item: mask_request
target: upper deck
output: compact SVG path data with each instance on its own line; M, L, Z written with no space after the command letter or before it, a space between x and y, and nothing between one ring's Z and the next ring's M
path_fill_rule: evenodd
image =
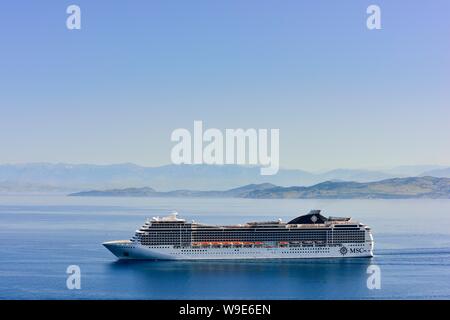
M140 231L147 230L151 228L166 229L170 229L174 228L178 229L182 227L183 229L187 228L196 230L203 229L211 230L216 229L224 230L225 229L303 229L301 228L311 229L331 228L337 226L341 227L345 226L352 227L359 227L364 226L357 221L353 221L350 217L326 217L322 215L320 210L311 210L308 214L300 216L286 223L280 219L273 221L248 222L243 224L229 225L212 225L195 222L186 222L186 220L178 218L176 211L165 217L154 217L146 222Z
M156 217L150 219L137 231L133 239L149 245L168 245L189 246L193 243L202 242L261 242L266 244L274 242L311 243L330 244L356 242L365 242L367 233L371 230L366 226L348 218L324 217L319 210L314 210L309 213L298 217L286 223L280 219L275 221L249 222L242 224L224 226L203 224L192 221L188 222L183 219L178 218L176 212L164 218Z

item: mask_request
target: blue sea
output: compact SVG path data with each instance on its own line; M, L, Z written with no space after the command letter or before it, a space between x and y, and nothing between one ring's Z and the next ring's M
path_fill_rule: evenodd
M0 299L450 299L450 200L282 200L135 198L92 198L40 195L2 195L0 199ZM348 259L228 261L158 261L138 261L120 262L100 244L105 241L130 238L146 218L166 214L176 209L185 219L214 224L231 224L280 218L286 221L301 214L307 213L310 209L322 209L325 215L350 216L372 227L375 240L375 257L371 259ZM66 270L69 265L79 265L81 272L81 289L69 290L66 285L67 275ZM369 265L377 265L380 269L380 289L369 289L367 284Z

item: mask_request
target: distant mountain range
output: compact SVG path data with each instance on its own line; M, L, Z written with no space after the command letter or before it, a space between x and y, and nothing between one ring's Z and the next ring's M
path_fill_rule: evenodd
M364 183L352 182L338 182L328 181L307 187L281 187L269 183L259 184L252 184L237 188L221 191L202 191L180 190L160 192L148 187L142 188L132 188L107 190L101 191L97 190L81 192L70 194L70 196L98 196L121 197L219 197L242 198L271 199L307 199L311 198L318 199L398 199L419 198L450 199L450 178L423 177L411 177L409 178L400 178L388 179L375 182Z
M157 167L145 167L132 164L99 165L83 164L64 164L33 163L27 164L0 165L0 192L61 192L65 193L89 189L121 189L130 187L137 188L151 186L157 190L166 191L178 189L191 190L228 190L239 185L270 183L279 186L311 186L326 181L339 181L370 182L399 177L416 176L425 176L450 177L450 168L437 166L406 166L383 170L372 170L338 169L320 173L314 173L302 170L282 169L275 176L261 176L259 167L251 167L232 165L169 165Z
M137 188L112 189L108 190L98 190L86 191L69 194L69 196L91 196L124 197L230 197L238 197L242 198L255 191L262 191L268 189L278 188L278 186L268 183L264 183L262 184L252 184L223 191L205 191L185 190L165 191L159 192L154 189L149 187Z
M436 169L427 171L421 174L421 176L428 176L441 177L445 177L449 178L450 176L450 168L439 168L441 169Z

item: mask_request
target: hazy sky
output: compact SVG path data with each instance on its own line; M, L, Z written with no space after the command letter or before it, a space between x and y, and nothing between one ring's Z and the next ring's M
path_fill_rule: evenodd
M0 13L0 163L33 162L108 163L131 162L144 165L170 164L171 132L180 127L192 129L194 120L203 120L205 127L226 128L280 128L280 161L282 167L315 170L341 167L355 168L409 164L450 164L450 1L375 1L267 1L263 0L121 1L15 1L2 2ZM366 7L377 3L382 9L382 30L369 31L366 27ZM66 30L66 6L78 4L82 11L82 30Z

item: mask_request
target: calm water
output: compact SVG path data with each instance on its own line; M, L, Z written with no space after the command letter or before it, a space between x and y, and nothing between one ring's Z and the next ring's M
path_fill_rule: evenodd
M125 198L70 198L62 196L0 196L0 299L219 299L223 298L270 299L450 299L450 200L252 200L230 199L147 199ZM176 210L186 218L202 222L222 224L279 218L286 221L295 216L306 212L313 208L323 209L325 215L349 215L372 226L376 244L375 257L371 259L255 261L165 262L119 262L100 244L107 240L128 239L146 218ZM65 269L71 264L79 265L82 273L81 290L67 290ZM381 269L381 290L369 290L366 285L368 275L366 271L369 264L377 264Z

